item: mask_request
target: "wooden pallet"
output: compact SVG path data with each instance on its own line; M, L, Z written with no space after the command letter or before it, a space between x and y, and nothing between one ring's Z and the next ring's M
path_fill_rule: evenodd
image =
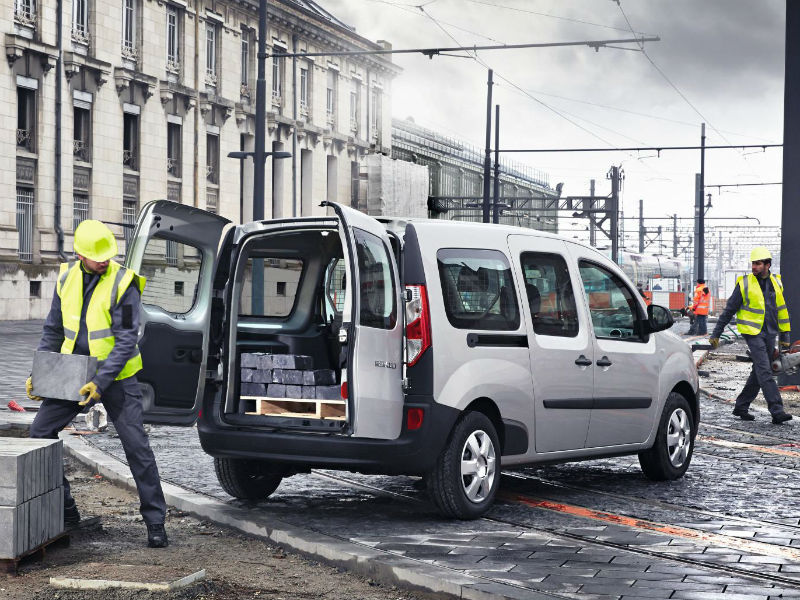
M19 566L21 562L31 560L43 560L48 549L54 547L62 547L69 546L70 542L69 530L64 532L15 558L11 559L0 559L0 572L4 572L11 575L17 575Z
M241 396L242 400L255 402L255 410L245 414L256 415L319 419L346 420L346 401L339 400L299 399Z

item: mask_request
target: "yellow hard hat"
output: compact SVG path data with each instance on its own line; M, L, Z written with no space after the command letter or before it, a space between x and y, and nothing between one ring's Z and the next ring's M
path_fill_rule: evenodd
M91 260L98 262L103 262L117 255L118 251L117 243L113 234L107 226L101 222L96 220L84 220L78 226L75 231L73 248L76 253Z
M765 247L756 247L751 251L750 258L750 262L760 261L765 260L772 260L772 256L769 250Z

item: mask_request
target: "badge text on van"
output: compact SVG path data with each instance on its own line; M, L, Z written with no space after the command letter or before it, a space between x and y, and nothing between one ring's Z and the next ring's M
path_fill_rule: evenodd
M392 362L382 361L375 361L375 366L378 367L386 368L391 369L395 369L397 368L397 364Z

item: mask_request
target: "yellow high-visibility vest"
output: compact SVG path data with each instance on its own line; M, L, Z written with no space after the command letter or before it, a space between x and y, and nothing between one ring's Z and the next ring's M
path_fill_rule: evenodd
M111 330L111 309L118 304L124 293L134 281L141 294L145 285L145 278L111 260L105 273L101 275L92 293L86 313L86 322L90 355L102 361L108 357L115 345L115 339ZM83 302L83 272L80 261L61 264L56 290L61 300L61 308L64 337L60 352L69 354L73 352L79 329ZM127 362L116 378L117 381L132 376L142 368L142 359L137 345L134 354Z
M743 303L736 315L737 319L737 328L739 333L747 335L756 335L762 330L765 319L765 299L757 278L752 273L745 276L738 277L737 284L741 292ZM784 332L790 332L790 319L783 294L783 288L780 275L769 275L776 294L777 316L779 331Z

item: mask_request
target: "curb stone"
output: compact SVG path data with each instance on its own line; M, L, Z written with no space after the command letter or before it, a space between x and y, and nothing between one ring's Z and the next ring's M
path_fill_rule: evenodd
M345 569L359 575L377 580L386 585L397 585L408 589L472 600L545 600L564 597L556 594L539 592L527 588L505 584L426 563L319 532L300 528L269 516L256 514L251 510L235 507L166 482L161 482L167 504L182 511L269 541L306 557ZM62 433L65 449L69 454L107 479L132 491L136 491L135 483L127 465L89 444L80 437Z

